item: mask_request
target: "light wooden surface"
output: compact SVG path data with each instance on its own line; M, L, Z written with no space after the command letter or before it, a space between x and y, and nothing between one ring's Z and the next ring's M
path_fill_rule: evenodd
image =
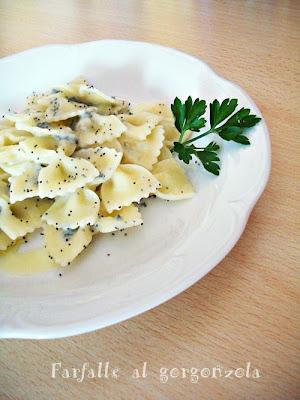
M299 79L299 28L299 1L191 1L154 0L142 1L67 1L15 1L1 0L0 5L0 44L1 56L49 43L74 43L105 38L133 39L159 43L180 49L204 59L221 75L240 84L254 99L265 116L271 134L273 161L271 178L267 188L254 210L242 238L226 259L217 266L211 273L188 290L160 307L123 323L92 333L66 339L40 341L2 340L0 346L0 399L26 400L109 399L168 399L172 400L217 399L231 400L254 399L275 400L300 398L299 349L299 283L296 221L299 217L296 188L299 181ZM260 379L200 378L198 383L191 383L189 379L173 378L164 384L159 381L159 367L212 367L220 365L228 369L244 367L248 361L263 374ZM93 366L100 361L109 361L111 365L122 369L119 379L87 379L80 383L70 379L51 379L51 363L60 361L67 368L80 368L85 361ZM148 378L136 380L130 378L130 371L141 366L144 361L148 361Z

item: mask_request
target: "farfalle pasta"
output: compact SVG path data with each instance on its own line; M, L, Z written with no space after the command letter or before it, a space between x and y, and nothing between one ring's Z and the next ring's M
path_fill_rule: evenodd
M105 207L108 212L112 212L135 202L139 202L143 198L147 198L150 194L155 193L160 184L150 171L141 166L133 164L121 164L117 169L110 180L107 181L102 184L100 194Z
M42 218L47 224L52 225L58 228L67 229L67 228L74 229L76 228L94 224L98 216L100 204L100 199L94 191L87 188L80 188L74 192L64 196L57 196L54 202L48 210L43 214Z
M113 148L103 147L97 147L95 148L90 148L82 149L74 153L74 157L79 158L83 158L89 160L95 167L98 171L98 176L90 183L97 186L110 179L119 165L121 161L123 153L118 151Z
M156 194L159 197L166 200L179 200L189 198L193 196L194 192L193 188L191 184L185 175L184 172L178 163L173 158L160 161L154 166L152 172L154 176L159 180L160 186L157 190Z
M72 229L65 229L65 230L56 228L53 226L45 224L43 231L45 239L46 245L46 249L51 259L54 259L55 262L62 266L68 265L72 261L88 246L92 239L92 234L88 225L82 228Z
M67 84L57 85L43 93L34 93L27 97L24 112L5 114L0 122L0 252L5 251L23 237L37 229L41 229L46 250L50 258L61 266L68 265L87 247L94 237L100 237L99 246L101 242L101 235L134 227L143 224L140 204L144 199L154 195L166 200L180 200L193 196L193 188L181 167L173 158L170 149L178 136L172 113L168 105L162 102L141 104L131 108L129 102L105 94L89 84L82 78L78 78Z
M0 229L0 251L5 251L8 247L12 245L14 241L2 231Z
M41 198L47 197L52 198L74 192L77 188L83 187L87 184L92 182L98 175L98 170L88 160L70 157L68 157L60 153L60 157L55 159L47 166L41 169L38 176L38 186L39 194Z
M124 158L124 162L129 163L136 164L144 167L149 170L150 170L157 161L160 154L161 148L163 147L164 135L164 130L162 126L155 126L151 131L144 139L145 140L134 139L126 134L125 132L120 139L120 142L123 148Z
M32 136L30 132L23 131L21 130L17 130L14 128L9 128L1 129L0 127L0 146L8 146L14 144L16 144L25 139Z
M0 200L0 207L1 211L0 216L0 223L1 229L10 239L14 240L27 234L32 232L36 229L41 227L41 215L50 204L48 199L40 200L39 198L33 199L29 199L13 204L11 204L2 197Z
M105 141L109 141L119 137L126 131L126 127L116 116L112 115L100 115L96 113L91 113L89 112L82 115L76 125L75 131L78 136L79 144L80 147L87 147L90 145L95 144L102 145Z
M126 133L127 137L137 140L141 141L146 139L146 138L151 132L159 123L163 119L158 115L147 112L139 112L135 114L121 115L119 117L127 128Z
M132 204L117 210L116 210L111 213L107 212L104 207L101 208L99 214L98 218L93 227L93 230L96 232L107 233L125 229L135 226L141 225L143 221L142 222L142 217L137 206Z
M16 176L12 176L7 179L10 184L10 201L12 204L25 199L28 198L39 196L38 176L41 169L42 168L40 164L36 164L32 162L23 163L24 169L22 173Z

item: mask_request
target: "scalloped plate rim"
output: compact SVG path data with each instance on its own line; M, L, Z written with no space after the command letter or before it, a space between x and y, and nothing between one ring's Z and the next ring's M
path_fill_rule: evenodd
M251 202L247 204L248 208L239 222L238 230L236 229L229 242L224 248L222 252L217 253L204 270L198 271L201 273L192 275L171 291L163 294L157 299L141 305L137 305L134 310L123 312L119 315L112 315L104 321L96 317L86 319L82 322L78 321L61 325L61 326L56 325L52 328L35 326L33 331L18 325L11 317L11 325L6 321L6 326L3 332L0 331L0 338L46 339L66 337L91 332L96 330L128 319L151 309L169 300L187 289L202 278L224 259L238 241L244 231L251 213L255 205L262 194L267 184L271 170L271 146L269 133L264 119L262 118L261 124L267 141L267 164L259 184L255 186L256 191L251 193ZM1 58L0 62L4 62L12 59L35 51L41 49L57 47L77 47L106 42L113 43L136 44L142 46L150 46L157 47L169 52L177 53L178 56L186 58L194 62L199 62L206 66L207 70L219 80L232 85L239 90L252 105L256 110L258 108L250 96L237 84L222 77L211 68L206 62L199 58L185 53L179 50L154 43L128 40L108 39L72 44L51 44L43 46L39 46L29 49Z

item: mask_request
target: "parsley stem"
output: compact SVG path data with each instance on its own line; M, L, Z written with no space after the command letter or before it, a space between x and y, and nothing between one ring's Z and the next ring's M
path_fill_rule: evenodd
M182 143L183 138L186 131L187 130L182 130L184 131L180 132L179 141L179 143Z
M193 142L194 141L203 137L215 131L215 128L212 128L207 131L199 135L188 140L184 142L184 144L188 144Z

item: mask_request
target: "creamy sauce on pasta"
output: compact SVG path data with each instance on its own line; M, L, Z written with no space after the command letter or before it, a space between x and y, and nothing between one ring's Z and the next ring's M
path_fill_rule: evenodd
M14 274L19 274L26 275L43 272L59 267L54 261L49 258L45 248L41 248L24 251L20 251L20 247L21 243L20 243L13 246L4 252L0 252L0 269Z
M193 197L194 190L180 166L173 158L170 150L179 136L170 107L163 103L144 103L131 110L129 102L105 95L82 79L78 78L65 85L57 85L52 91L40 94L34 93L27 98L25 109L22 113L8 113L0 119L0 248L8 251L0 253L0 269L19 274L29 274L46 271L60 265L67 266L91 243L94 234L111 233L144 224L138 203L153 195L169 201ZM43 243L34 244L30 233L42 228ZM21 237L28 246L22 246Z

